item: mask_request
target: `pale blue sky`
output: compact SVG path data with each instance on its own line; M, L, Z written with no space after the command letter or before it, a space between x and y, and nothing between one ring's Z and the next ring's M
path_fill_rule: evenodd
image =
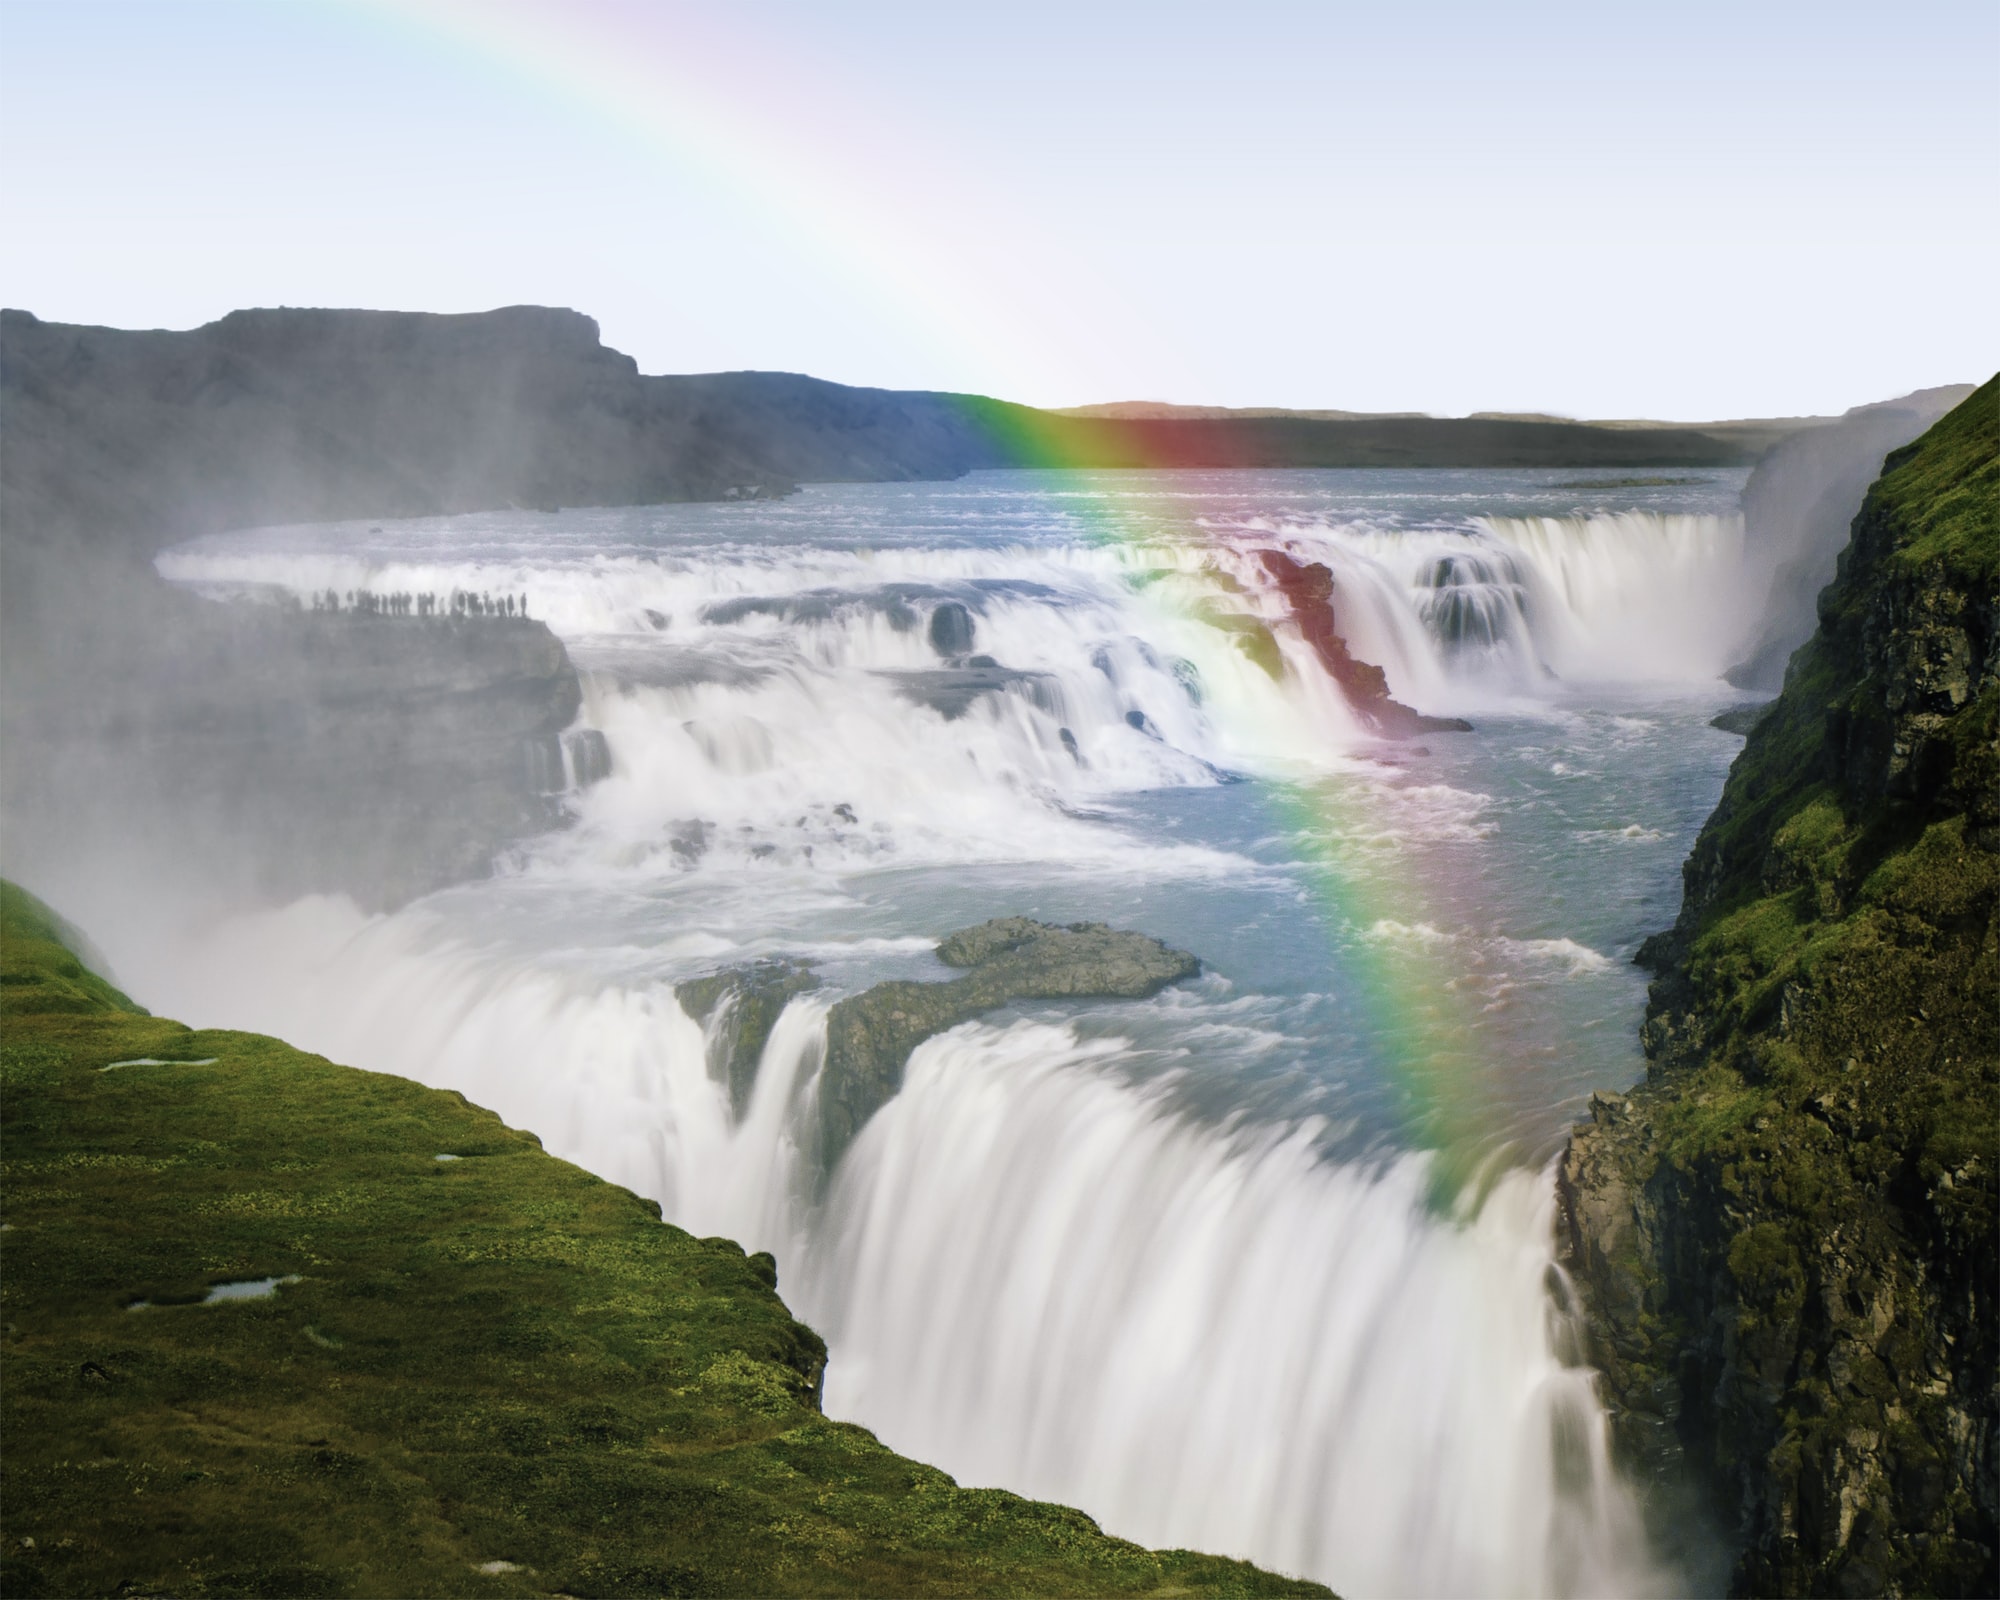
M472 5L0 0L1 299L52 319L186 328L242 305L299 304L466 310L527 301L577 306L649 372L775 367L861 383L984 390L1049 405L1118 398L1373 409L1544 409L1579 415L1696 417L1836 410L1922 385L1984 378L2000 359L1992 275L2000 253L2000 8L1990 4L1214 4L647 4L610 0Z

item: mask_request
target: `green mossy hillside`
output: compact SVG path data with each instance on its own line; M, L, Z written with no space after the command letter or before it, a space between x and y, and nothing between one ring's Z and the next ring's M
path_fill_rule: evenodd
M0 879L0 1004L9 1012L100 1014L110 1012L145 1014L134 1002L86 965L76 952L84 943L78 933L41 901L13 883Z
M263 1036L188 1028L143 1014L77 960L47 908L9 887L0 902L5 1034L0 1037L4 1299L0 1593L231 1595L1325 1594L1241 1563L1184 1552L1155 1553L1106 1536L1079 1511L964 1487L818 1410L824 1347L777 1299L773 1260L660 1223L656 1206L563 1162L460 1096L327 1062ZM215 1285L278 1279L262 1297L209 1301Z
M2000 1588L1994 1454L2000 1440L1995 1261L2000 1258L2000 545L2000 378L1886 460L1819 608L1819 633L1793 657L1782 695L1756 723L1688 863L1678 925L1641 952L1659 973L1644 1031L1649 1080L1628 1098L1602 1097L1571 1143L1562 1174L1566 1245L1590 1306L1594 1346L1627 1454L1664 1479L1691 1463L1741 1544L1736 1590L1759 1594L1985 1594Z

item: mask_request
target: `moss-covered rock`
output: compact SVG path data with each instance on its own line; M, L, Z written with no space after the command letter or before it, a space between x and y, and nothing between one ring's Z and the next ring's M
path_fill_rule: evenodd
M911 1050L930 1036L1017 999L1145 998L1200 971L1197 958L1144 935L1090 922L1057 926L1018 917L998 919L950 935L936 950L945 965L966 970L964 977L945 983L889 981L836 1003L827 1017L827 1054L820 1081L821 1161L827 1171L870 1117L898 1091Z
M0 1119L4 1119L4 1367L0 1367L0 1590L9 1595L886 1594L1324 1594L1219 1557L1147 1550L1106 1536L1081 1512L957 1484L819 1412L824 1344L777 1299L773 1260L661 1224L656 1206L559 1160L459 1095L344 1067L252 1034L195 1030L139 1012L65 946L54 915L10 886L0 892ZM219 1284L254 1285L263 1293L216 1301Z
M1681 918L1641 952L1659 973L1643 1032L1649 1077L1628 1097L1601 1097L1571 1140L1561 1173L1565 1251L1582 1288L1619 1438L1630 1459L1663 1476L1684 1458L1712 1488L1743 1549L1734 1584L1744 1593L1996 1593L1996 1249L2000 1247L2000 945L2000 745L2000 379L1886 461L1820 607L1820 633L1793 658L1782 695L1756 723L1687 865Z

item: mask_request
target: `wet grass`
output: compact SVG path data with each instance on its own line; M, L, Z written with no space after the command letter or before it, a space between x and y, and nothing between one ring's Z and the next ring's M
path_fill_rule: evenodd
M1106 1536L1079 1511L967 1488L817 1410L823 1344L777 1298L772 1259L662 1225L652 1204L561 1161L461 1096L333 1064L258 1035L197 1030L145 1015L77 960L43 907L9 886L0 900L0 1125L4 1130L4 1363L0 1589L9 1595L1231 1594L1326 1592L1212 1556L1147 1550ZM268 1279L268 1294L211 1299L218 1286Z

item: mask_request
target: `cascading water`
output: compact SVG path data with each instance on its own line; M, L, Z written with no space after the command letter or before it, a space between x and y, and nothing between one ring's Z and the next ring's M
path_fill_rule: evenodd
M1562 669L1599 679L1683 681L1720 675L1756 618L1743 574L1743 533L1741 515L1626 513L1587 516L1491 517L1483 521L1503 547L1520 553L1562 623L1561 634L1544 646Z
M777 1253L789 1302L830 1339L827 1406L964 1478L1082 1505L1121 1535L1224 1551L1322 1577L1349 1594L1671 1592L1616 1472L1553 1269L1548 1155L1587 1092L1635 1077L1639 981L1621 957L1671 915L1677 862L1717 789L1732 742L1707 728L1739 542L1728 483L1582 510L1543 474L980 474L962 484L822 489L771 506L665 508L234 535L171 553L169 575L216 590L527 591L586 673L585 721L606 736L612 775L573 798L576 820L495 877L375 918L317 898L168 941L104 942L137 993L190 1022L261 1028L338 1058L460 1089L592 1170L660 1200L672 1221ZM880 977L947 976L928 951L950 928L1013 913L1135 925L1200 953L1204 976L1145 1003L1016 1008L920 1045L903 1086L828 1175L810 1167L826 1005ZM1259 561L1270 548L1330 567L1342 635L1420 710L1479 714L1479 733L1388 752L1365 738ZM824 986L784 1010L739 1116L673 983L770 954L816 962ZM1424 1109L1442 1098L1471 1109L1483 1179L1440 1210Z
M1087 1506L1132 1538L1247 1553L1289 1570L1334 1574L1351 1593L1627 1593L1649 1582L1636 1511L1609 1471L1603 1426L1585 1372L1560 1361L1547 1285L1550 1187L1524 1169L1507 1174L1472 1217L1440 1222L1427 1206L1424 1157L1339 1165L1321 1159L1312 1122L1219 1129L1197 1124L1093 1070L1116 1043L1079 1044L1067 1031L1022 1022L1006 1030L973 1027L920 1048L905 1088L846 1160L809 1267L808 1304L839 1345L868 1353L834 1375L828 1399L910 1453L945 1460L970 1478Z

